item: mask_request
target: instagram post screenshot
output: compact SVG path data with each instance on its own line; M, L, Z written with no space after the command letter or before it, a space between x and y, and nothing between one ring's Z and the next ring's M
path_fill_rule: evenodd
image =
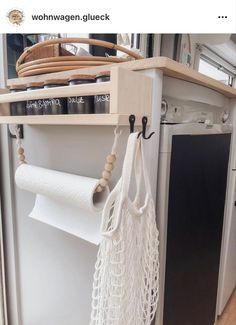
M236 325L236 0L195 1L177 0L134 2L130 0L111 1L99 0L52 2L44 0L31 2L11 0L0 3L0 325Z

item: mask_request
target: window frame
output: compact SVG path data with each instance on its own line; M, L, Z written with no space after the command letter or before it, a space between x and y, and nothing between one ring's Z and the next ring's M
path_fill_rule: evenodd
M205 45L198 45L199 54L198 71L199 71L200 60L202 60L214 67L220 70L226 74L228 75L228 86L233 87L236 83L236 69L233 65L223 58L210 49Z

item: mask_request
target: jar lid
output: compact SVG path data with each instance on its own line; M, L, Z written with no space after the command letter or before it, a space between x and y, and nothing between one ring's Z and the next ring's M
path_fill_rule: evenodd
M30 82L32 83L28 83L26 87L28 88L35 87L43 87L43 82Z
M26 89L26 85L24 84L14 84L16 85L12 85L8 88L11 90L25 90Z
M53 84L58 85L68 85L68 80L66 79L48 79L44 81L44 85L48 85L50 84L55 85Z
M76 80L84 79L88 79L92 80L95 79L96 75L82 74L74 74L76 75L71 75L69 79L69 81Z
M97 75L96 73L96 78L103 77L109 77L110 75L110 71L103 71L99 72Z

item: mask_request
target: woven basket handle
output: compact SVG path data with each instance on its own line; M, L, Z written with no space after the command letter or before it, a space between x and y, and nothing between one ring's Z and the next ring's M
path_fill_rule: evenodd
M58 39L53 39L38 43L32 46L23 52L17 61L16 66L17 67L19 67L19 65L23 64L25 59L28 55L33 53L36 50L45 46L56 44L76 43L93 45L98 46L99 46L120 51L126 54L135 59L142 59L144 58L140 55L126 48L110 42L95 39L83 38L56 38Z

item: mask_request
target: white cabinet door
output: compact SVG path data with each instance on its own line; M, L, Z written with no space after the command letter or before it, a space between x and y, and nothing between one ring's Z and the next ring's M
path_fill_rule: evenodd
M218 314L220 315L223 311L223 310L229 299L236 285L236 207L233 205L236 200L236 191L234 190L231 195L229 199L229 205L227 213L228 218L227 218L225 226L222 250L221 269L220 279L219 286L219 293ZM232 179L235 185L236 179L236 172L235 170Z
M232 182L234 185L234 189L232 185L232 191L229 195L228 200L228 208L226 211L226 219L223 239L221 264L221 268L219 286L218 309L218 314L221 315L236 285L236 208L234 204L236 200L236 191L235 187L236 177L236 171L231 172L230 179L231 177L230 183Z
M221 315L236 285L236 208L235 204L236 198L236 135L235 125L236 121L236 100L231 100L230 104L232 112L232 121L234 126L234 130L232 139L231 150L231 161L229 167L228 180L227 197L225 215L225 221L222 242L221 263L219 279L218 300L218 314Z

